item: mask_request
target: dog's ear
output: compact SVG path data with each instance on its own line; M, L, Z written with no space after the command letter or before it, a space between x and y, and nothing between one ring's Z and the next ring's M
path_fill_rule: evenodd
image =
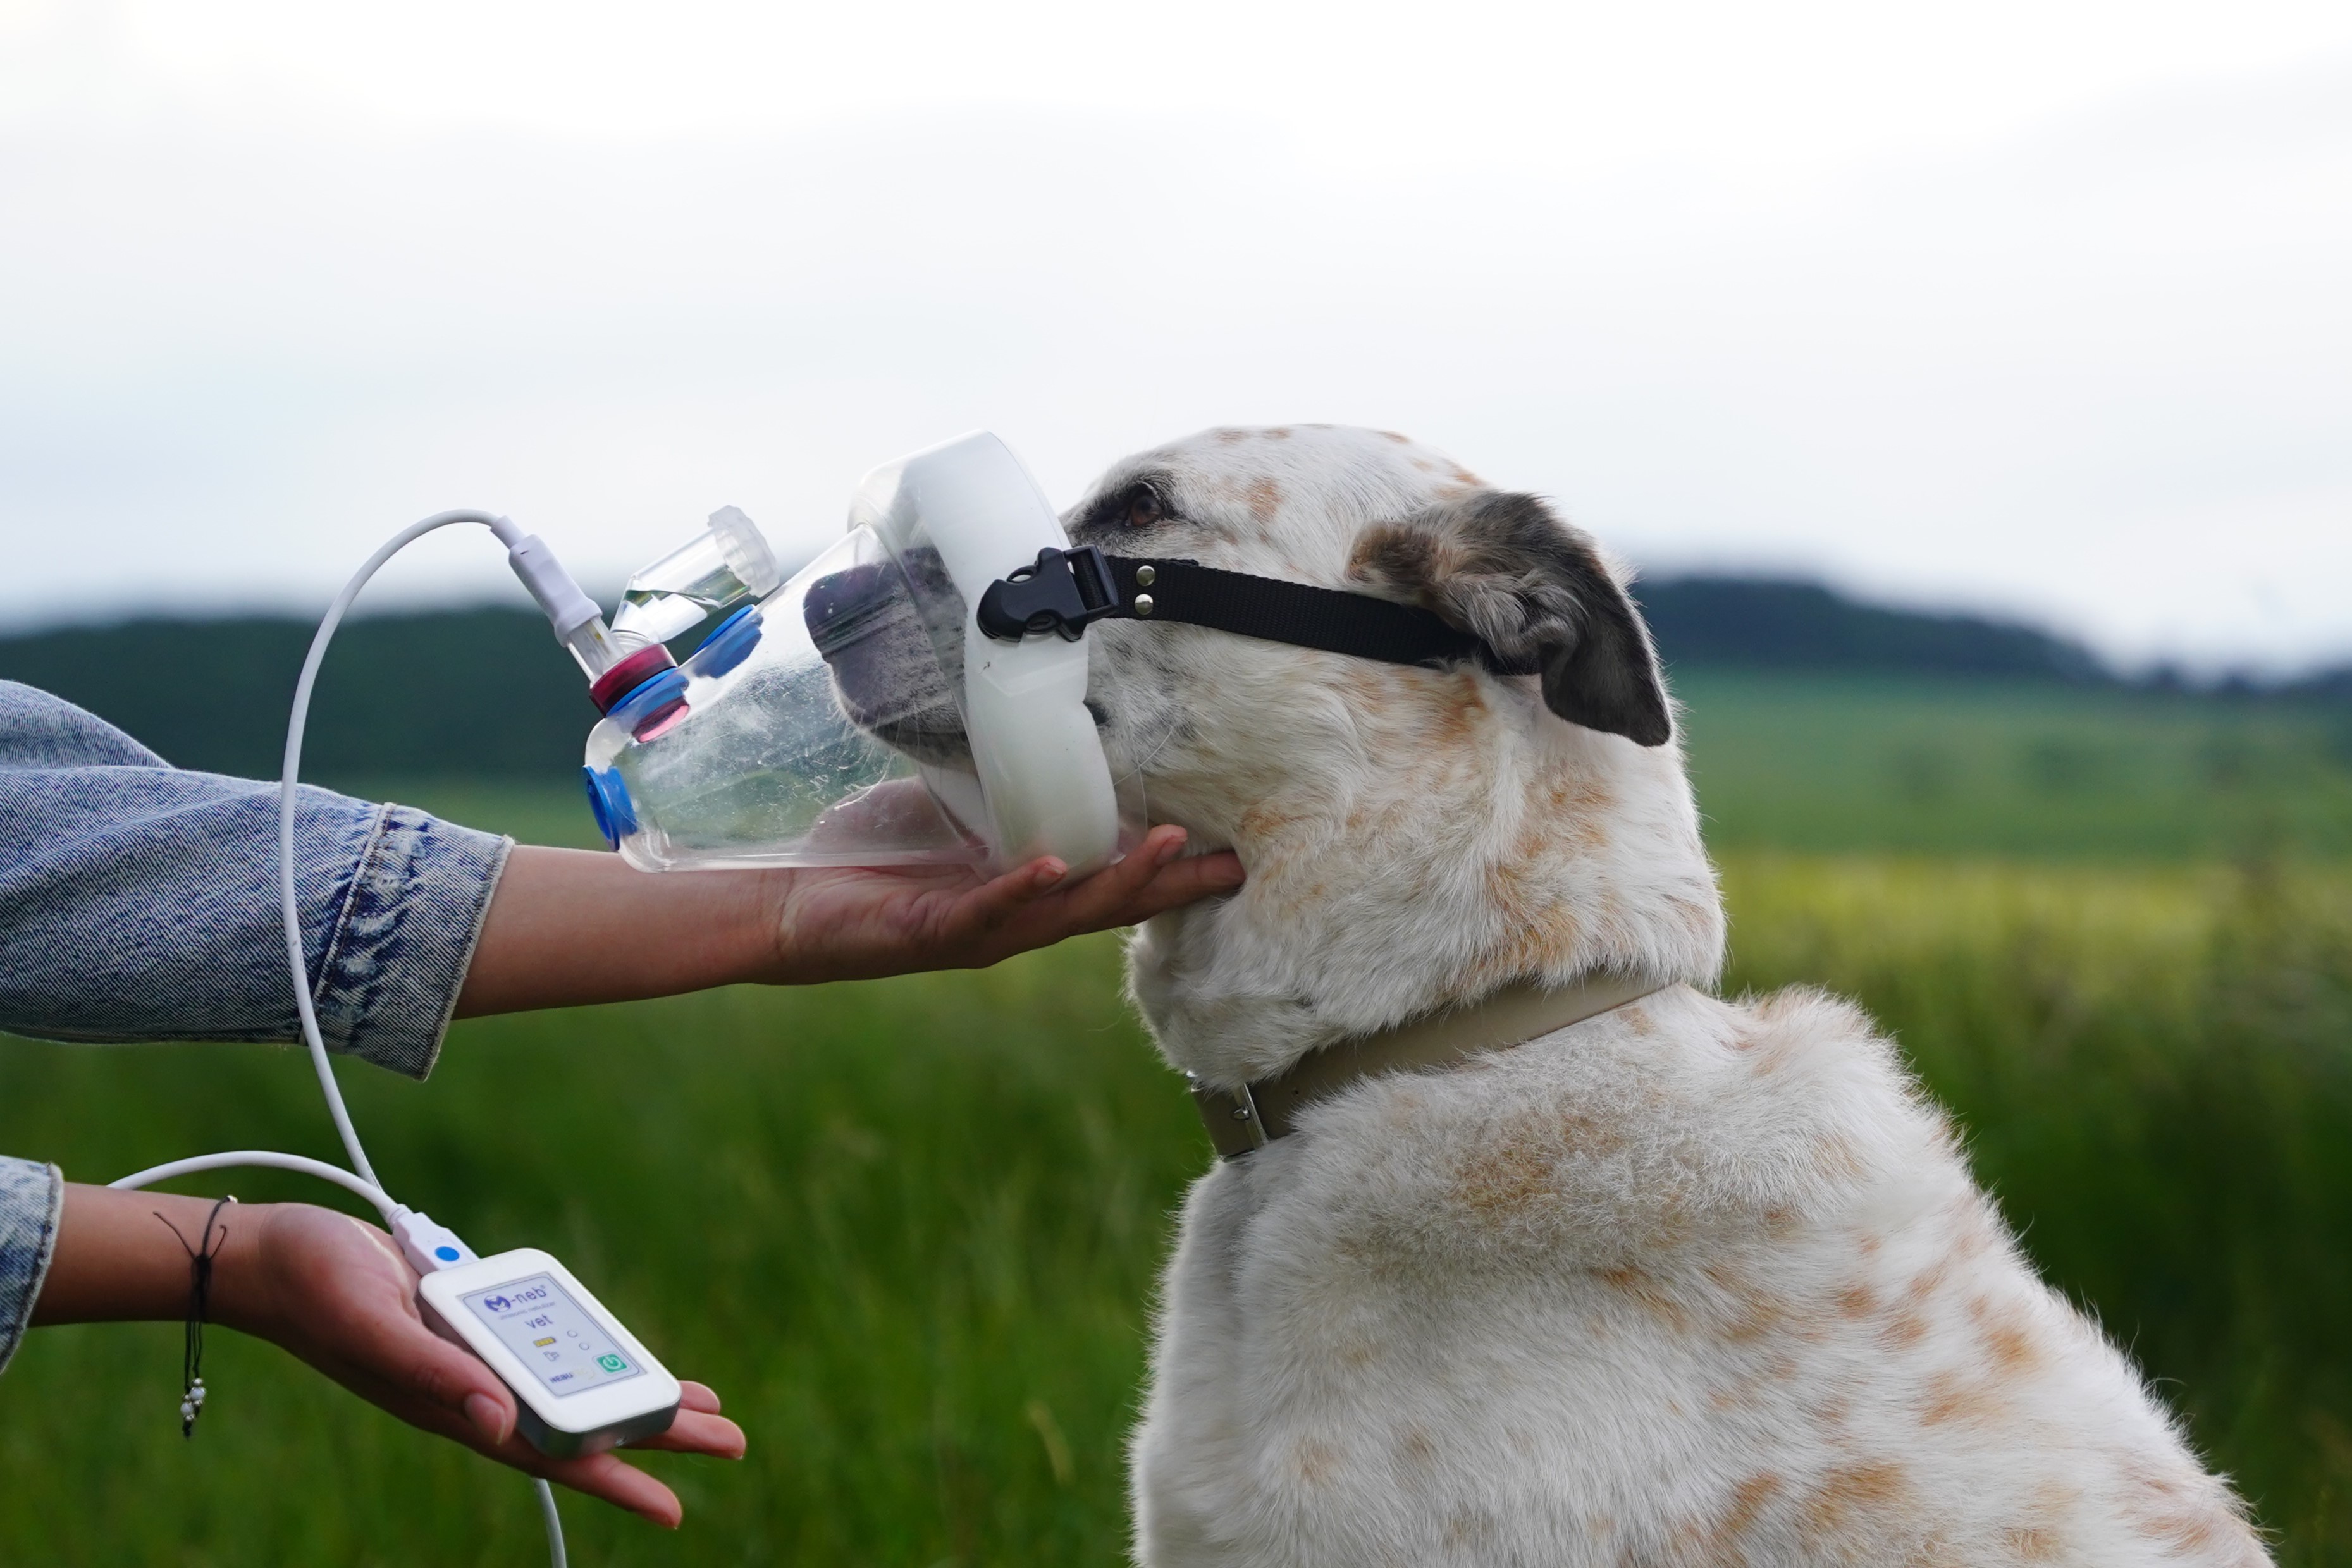
M1360 535L1350 558L1351 577L1424 606L1486 643L1505 668L1540 673L1545 704L1559 717L1586 727L1623 736L1644 747L1659 746L1673 734L1668 702L1646 628L1585 534L1559 519L1540 498L1531 495L1482 490L1396 521L1375 524Z

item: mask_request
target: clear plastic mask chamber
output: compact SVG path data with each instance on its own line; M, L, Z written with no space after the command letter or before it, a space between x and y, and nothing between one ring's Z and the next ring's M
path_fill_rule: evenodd
M723 622L683 664L652 674L616 701L588 738L586 776L591 804L608 839L640 869L963 863L1000 869L1050 852L1081 873L1110 861L1143 821L1139 781L1115 789L1086 696L1087 647L1048 633L998 643L979 632L972 609L989 583L1067 540L1052 508L1015 456L993 435L979 432L875 469L858 486L847 535L788 580ZM734 512L727 541L713 533L637 574L613 631L659 640L751 591L766 548Z

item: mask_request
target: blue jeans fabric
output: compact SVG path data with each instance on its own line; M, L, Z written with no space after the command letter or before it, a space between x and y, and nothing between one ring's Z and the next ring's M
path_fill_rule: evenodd
M62 1179L55 1166L0 1155L0 1371L12 1358L45 1277L52 1251L63 1195Z
M177 768L94 716L29 686L0 680L0 1030L64 1041L299 1040L278 909L276 786ZM313 1001L328 1048L422 1079L436 1059L511 841L446 823L418 810L305 788L298 797L295 856L298 904ZM0 1157L0 1369L13 1354L48 1262L62 1177L55 1168Z

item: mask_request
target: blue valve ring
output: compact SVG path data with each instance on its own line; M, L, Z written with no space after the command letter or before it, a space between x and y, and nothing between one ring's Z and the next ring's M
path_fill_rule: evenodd
M587 799L597 827L610 848L617 850L622 839L637 831L638 822L625 782L616 770L583 766L583 781Z
M688 677L683 670L670 667L635 686L609 710L606 716L609 720L633 727L654 711L680 696L687 688Z
M737 610L710 632L688 660L698 674L712 678L719 677L740 665L756 646L762 633L759 608L754 605Z

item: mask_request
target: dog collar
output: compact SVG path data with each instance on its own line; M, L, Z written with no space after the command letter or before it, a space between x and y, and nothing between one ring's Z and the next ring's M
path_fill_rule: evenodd
M1489 1051L1511 1049L1656 993L1671 982L1604 977L1566 988L1547 988L1527 981L1506 988L1468 1007L1433 1013L1381 1033L1345 1040L1312 1052L1285 1071L1228 1089L1206 1087L1193 1078L1192 1093L1213 1143L1223 1158L1244 1155L1296 1130L1298 1117L1310 1104L1333 1095L1361 1079L1387 1072L1450 1067Z

